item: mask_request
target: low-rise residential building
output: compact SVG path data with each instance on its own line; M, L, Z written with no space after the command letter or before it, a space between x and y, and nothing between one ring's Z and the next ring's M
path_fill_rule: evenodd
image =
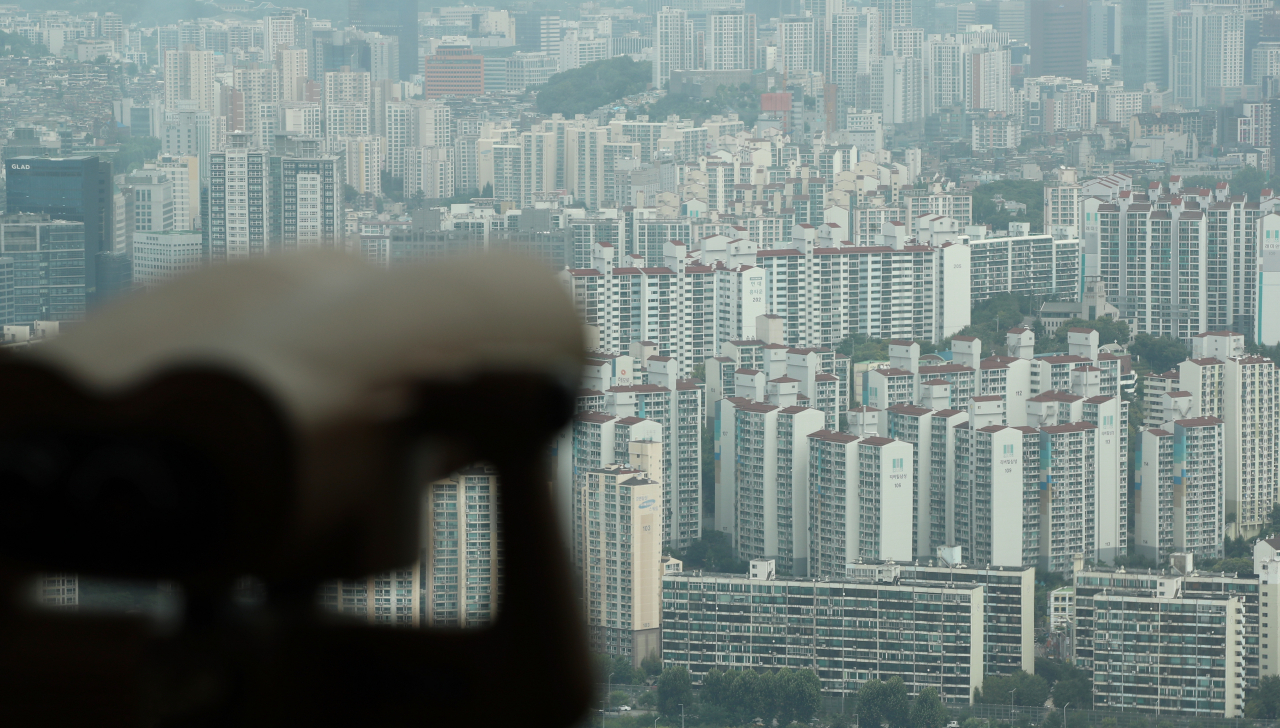
M868 680L901 677L912 695L932 686L946 704L970 704L974 690L982 686L985 645L985 589L978 584L944 584L899 578L753 579L745 575L686 573L666 575L663 580L663 664L687 667L698 681L711 669L810 668L818 674L824 692L851 695Z

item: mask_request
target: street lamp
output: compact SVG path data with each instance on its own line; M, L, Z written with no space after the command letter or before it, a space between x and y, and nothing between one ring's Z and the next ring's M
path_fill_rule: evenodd
M1014 713L1014 695L1016 692L1016 688L1010 690L1010 706L1011 710L1010 715L1010 721L1012 725Z
M681 708L681 728L685 728L685 727L684 704L679 704Z
M1063 705L1063 727L1065 728L1067 720L1067 708L1070 703L1068 702Z

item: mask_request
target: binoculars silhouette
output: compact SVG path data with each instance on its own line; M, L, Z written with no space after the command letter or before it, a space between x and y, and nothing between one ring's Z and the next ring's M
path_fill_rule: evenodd
M0 703L15 724L202 726L355 722L390 726L456 720L475 727L515 722L563 726L585 714L590 695L584 632L554 514L543 456L554 433L568 422L584 356L580 323L564 290L535 263L512 257L474 257L380 271L340 255L318 254L266 259L208 269L109 306L60 337L0 360L9 403L0 417L0 583L9 589L0 621ZM505 561L501 612L491 628L458 631L382 629L327 619L313 604L320 581L388 571L419 559L421 489L427 482L478 460L498 470ZM187 596L181 629L164 635L140 618L33 612L20 606L20 587L36 573L51 571L178 582ZM229 608L232 583L247 574L266 584L265 605L251 612Z

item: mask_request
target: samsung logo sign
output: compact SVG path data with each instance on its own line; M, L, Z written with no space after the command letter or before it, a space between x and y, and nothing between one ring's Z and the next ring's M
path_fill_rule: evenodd
M656 503L655 499L650 498L645 500L641 501L638 506L639 509L647 509L653 507Z
M16 170L29 170L31 165L26 164L18 165L20 164L11 164L11 169Z

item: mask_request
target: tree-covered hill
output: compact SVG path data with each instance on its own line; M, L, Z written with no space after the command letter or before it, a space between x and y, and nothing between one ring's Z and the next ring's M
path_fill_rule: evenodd
M651 64L647 62L636 62L626 55L594 62L576 69L559 73L551 77L548 83L536 89L537 93L536 104L539 111L544 114L561 113L568 119L579 113L584 114L629 95L644 91L651 80Z
M0 56L36 57L48 55L48 51L43 45L31 42L22 36L15 33L7 33L0 30Z

